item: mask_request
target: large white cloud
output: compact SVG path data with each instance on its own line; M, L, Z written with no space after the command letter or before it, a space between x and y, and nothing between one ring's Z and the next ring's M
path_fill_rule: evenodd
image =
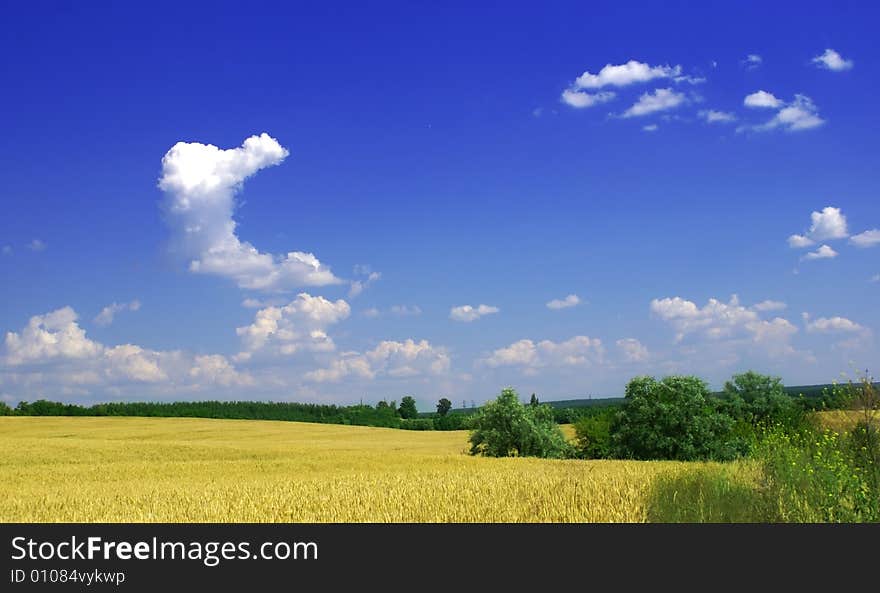
M804 314L805 326L807 331L811 333L864 333L866 328L855 322L847 318L838 316L828 317L822 317L811 320L808 314Z
M236 332L241 338L245 352L253 352L271 345L276 353L292 354L302 350L318 352L335 350L335 344L326 332L327 327L347 318L351 312L349 304L341 299L334 302L320 296L313 296L307 293L300 293L293 301L283 306L271 306L258 310L252 324L237 328Z
M813 58L812 62L821 68L833 71L842 71L851 69L854 65L853 61L845 59L836 51L828 47L822 54Z
M248 385L253 383L253 378L246 373L239 372L221 355L196 356L180 351L156 351L132 344L108 346L90 339L79 325L77 313L69 306L41 315L33 316L22 330L5 334L4 355L0 359L0 383L14 383L37 390L49 397L67 393L72 386L76 386L80 394L105 392L109 389L118 390L128 387L139 389L146 385L158 386L173 391L193 391L218 385L225 386ZM138 391L136 395L143 398L144 392Z
M314 383L335 382L351 377L370 380L380 377L385 377L398 379L425 375L434 376L445 374L450 369L450 358L445 348L431 345L427 340L415 341L410 338L403 341L382 341L374 349L364 353L352 352L341 353L329 366L311 371L305 374L305 379Z
M194 142L178 142L163 157L159 186L166 194L165 210L168 222L172 229L174 248L190 260L189 269L194 272L216 275L232 279L242 288L257 290L280 290L303 286L319 286L341 283L339 279L311 253L295 251L279 256L261 252L250 243L239 239L233 215L236 206L235 195L241 188L245 180L265 168L281 163L290 154L275 139L265 133L245 139L241 147L223 150L213 145Z
M784 105L771 120L763 124L753 126L749 129L757 131L768 131L776 129L781 129L787 131L801 131L816 128L826 123L819 115L817 106L807 95L797 94L792 102Z
M675 108L684 103L686 99L684 94L674 91L670 88L658 88L652 93L645 93L641 95L636 103L634 104L621 115L625 118L645 116L650 114Z
M529 339L523 339L495 351L477 362L491 368L510 366L520 367L524 370L531 372L536 372L544 368L553 367L588 366L603 363L605 351L600 339L580 335L561 342L554 342L550 340L543 340L536 343Z
M680 76L682 69L680 65L672 66L654 66L634 60L630 60L624 64L617 65L607 64L596 74L586 71L576 79L574 87L584 89L596 89L608 86L624 87L636 83L642 83L661 78L674 78Z
M811 216L811 225L808 231L802 235L796 234L790 236L787 241L791 247L798 248L809 247L820 241L846 238L848 233L846 216L842 212L840 208L829 206L819 211L812 211Z

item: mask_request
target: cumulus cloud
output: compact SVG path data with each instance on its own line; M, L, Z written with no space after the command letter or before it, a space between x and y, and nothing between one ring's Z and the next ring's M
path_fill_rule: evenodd
M850 238L850 242L858 247L865 248L874 246L880 244L880 229L871 229L855 235Z
M132 300L131 302L125 303L118 303L114 302L104 307L98 315L94 318L94 322L100 326L106 326L111 324L114 320L116 314L125 311L138 311L142 304L137 300Z
M608 102L614 99L616 95L614 92L609 92L589 93L579 90L565 89L561 96L561 101L570 106L576 108L586 108Z
M563 299L554 299L546 303L546 308L553 310L557 310L574 307L581 303L581 299L575 294L569 294Z
M311 253L295 251L279 256L261 252L250 243L239 239L233 215L236 206L235 195L241 189L245 180L265 168L280 164L290 154L275 139L264 133L246 139L241 147L223 150L213 145L194 142L178 142L163 157L159 186L166 194L165 210L168 223L172 229L174 248L190 260L189 268L192 272L216 275L232 279L242 288L257 290L282 290L302 286L319 286L341 283L339 279Z
M818 67L833 71L844 71L853 68L854 64L852 60L846 60L835 50L828 48L820 55L813 58L812 62Z
M240 373L221 356L196 357L180 351L156 351L132 344L108 346L88 338L85 331L79 326L77 313L69 306L44 314L31 317L27 325L18 332L6 332L4 353L0 361L0 375L25 378L26 385L37 385L62 393L71 386L77 386L77 393L88 393L92 389L118 388L128 385L158 385L177 390L192 390L217 385L242 385L252 383L253 379L245 373ZM210 363L216 370L225 365L224 373L191 372Z
M40 252L46 250L48 246L46 242L35 238L27 244L27 248L32 251L36 252Z
M621 115L625 118L645 116L650 114L675 108L685 102L685 95L674 91L670 88L658 88L652 93L645 93L641 95L636 103L634 104Z
M403 378L425 375L435 376L447 373L450 367L450 358L445 348L432 346L427 340L416 341L409 339L402 342L396 341L383 341L374 349L364 353L352 352L342 353L327 367L314 370L305 374L305 380L316 383L337 382L349 377L372 380L378 377Z
M698 117L704 120L708 123L728 123L736 120L736 116L732 113L713 110L702 110L698 112Z
M486 315L492 314L496 314L501 310L497 307L481 304L476 307L469 305L458 306L451 308L449 318L456 321L465 322L472 322Z
M495 350L488 356L479 360L479 364L492 368L512 366L522 367L525 371L536 372L541 369L550 367L589 366L602 363L604 359L604 348L600 339L580 335L563 342L554 342L550 340L544 340L536 343L529 339L523 339L513 343L506 347Z
M627 338L615 341L618 349L622 354L624 358L627 362L643 362L649 359L650 354L647 348L638 340L634 338Z
M606 64L596 75L587 71L577 78L574 84L575 88L590 89L597 89L607 86L623 87L636 83L642 83L661 78L674 78L681 75L682 70L681 66L652 66L635 60L631 60L624 64L618 65Z
M777 129L782 129L786 131L801 131L818 127L826 122L818 114L818 108L810 98L801 94L796 94L794 101L781 108L772 119L765 123L747 128L757 131L767 131Z
M819 211L812 211L811 216L811 226L804 235L794 234L788 238L789 245L794 248L802 248L811 246L820 241L846 238L848 233L846 216L842 212L840 208L828 206Z
M851 320L843 317L837 316L828 318L822 317L811 320L809 315L805 313L804 316L806 331L812 333L866 333L866 328Z
M281 307L271 306L258 310L252 324L237 328L236 332L241 338L244 351L252 353L271 346L276 354L290 355L303 350L314 352L325 352L335 350L335 344L326 332L327 327L347 318L351 311L349 304L341 299L333 302L321 296L313 296L307 293L300 293L293 301Z
M746 96L744 100L744 106L752 108L776 108L784 104L780 99L776 98L773 94L762 90L760 90Z
M837 257L839 254L834 249L824 243L817 250L807 253L801 259L806 261L824 259L831 259Z

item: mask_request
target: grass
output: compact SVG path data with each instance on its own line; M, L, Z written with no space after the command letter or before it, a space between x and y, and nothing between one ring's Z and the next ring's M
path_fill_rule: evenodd
M671 462L548 460L529 458L491 459L467 456L467 432L415 432L390 429L286 422L176 418L102 418L4 417L0 421L0 521L11 522L641 522L649 519L648 499L654 480L659 476L719 465Z

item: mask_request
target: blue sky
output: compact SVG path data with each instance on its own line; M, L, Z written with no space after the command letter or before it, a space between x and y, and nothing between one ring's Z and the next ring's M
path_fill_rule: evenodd
M0 397L9 402L46 398L68 401L219 398L351 402L415 395L424 410L439 398L483 402L508 384L547 400L619 394L636 374L694 373L718 387L732 374L751 368L780 375L788 385L832 381L878 361L880 274L880 162L874 130L879 57L871 27L878 10L865 3L839 3L816 10L804 5L649 3L618 8L614 3L495 4L405 3L370 6L282 3L121 5L38 3L9 7L0 44L4 85L0 243L0 332Z

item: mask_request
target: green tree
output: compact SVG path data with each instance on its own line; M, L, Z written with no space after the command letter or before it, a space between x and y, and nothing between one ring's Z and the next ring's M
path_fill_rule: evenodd
M406 419L413 419L418 417L418 413L415 399L411 396L404 396L401 401L401 404L398 410L400 417Z
M742 452L732 433L733 418L718 409L718 404L710 398L707 384L695 376L668 376L659 381L652 377L636 377L627 385L624 403L611 428L611 439L614 456L624 458L686 460L709 459L731 459Z
M559 458L569 456L572 451L558 425L554 422L552 409L549 405L527 406L522 404L516 391L506 387L496 399L485 404L471 421L472 430L469 440L471 444L470 453L494 457L517 456L530 456Z
M0 416L8 416L12 414L12 410L6 403L2 402L0 402Z
M448 399L444 397L439 400L436 407L438 415L442 417L448 414L452 407L452 402Z
M531 396L530 401L530 405L533 406L537 406L539 405L539 401L535 393L532 393Z
M793 398L786 393L781 378L761 374L750 370L741 374L734 375L731 380L726 382L722 394L725 404L725 411L735 418L744 420L754 425L764 422L776 421L788 425L798 425L803 417L803 410Z

